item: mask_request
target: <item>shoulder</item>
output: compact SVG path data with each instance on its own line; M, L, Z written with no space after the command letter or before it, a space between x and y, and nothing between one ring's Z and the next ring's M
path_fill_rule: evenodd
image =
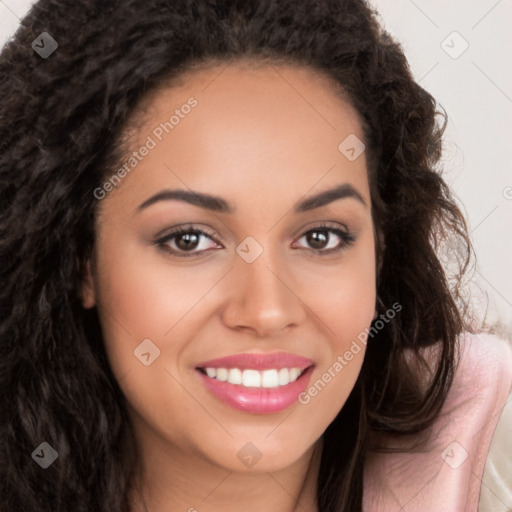
M512 385L502 410L498 413L499 417L492 439L485 465L485 470L483 476L478 508L478 512L506 512L512 510L512 459L510 455L512 452L512 438L510 434L512 431ZM506 389L506 381L502 384Z
M418 452L404 450L399 453L370 453L365 471L364 494L364 510L384 512L398 509L408 512L428 510L461 510L477 512L484 470L492 439L512 386L512 349L510 343L493 334L483 332L475 334L467 333L459 337L458 350L459 361L449 393L438 418L431 429L427 446ZM405 442L404 446L410 446L410 437ZM400 447L393 443L395 449Z
M466 334L460 338L459 349L460 360L455 375L454 381L443 409L444 413L462 415L466 412L470 414L474 420L473 423L477 424L477 418L473 415L478 414L478 418L484 420L486 416L494 419L496 414L500 413L506 402L512 386L512 343L493 334L484 332L476 334Z
M497 375L490 376L486 373L481 372L485 370L494 369L499 372L499 376L503 377L507 381L496 384L501 384L512 383L512 343L494 334L485 332L474 334L467 333L460 338L461 358L464 374L458 376L464 380L468 373L473 378L477 377L486 380L486 377L490 377L488 380L495 383ZM504 393L508 396L509 386Z

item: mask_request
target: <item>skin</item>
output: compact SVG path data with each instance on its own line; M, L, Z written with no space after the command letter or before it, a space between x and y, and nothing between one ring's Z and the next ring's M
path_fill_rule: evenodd
M314 511L322 433L342 408L359 375L365 346L306 406L297 402L278 414L252 414L232 409L206 390L194 367L202 361L239 353L286 351L312 359L316 365L309 384L314 383L370 324L375 312L376 288L375 241L365 154L350 162L337 147L351 133L364 140L357 112L338 94L332 82L305 68L239 62L198 69L183 76L181 82L151 93L131 125L131 151L140 147L155 127L193 96L199 103L99 204L96 245L83 289L83 306L97 307L110 364L124 394L143 459L143 489L149 512L176 510L270 512ZM177 200L160 201L139 212L140 205L160 190L181 188L221 196L237 208L234 214L214 212ZM216 232L215 240L204 236L192 250L204 254L186 258L172 255L154 243L159 233L192 223L195 228ZM305 233L323 223L355 233L355 243L329 255L315 254ZM343 183L350 183L366 204L350 196L310 211L294 214L293 205L300 200ZM133 354L136 347L147 337L160 349L160 356L147 367ZM249 235L263 247L263 253L251 264L237 254L236 247ZM250 441L263 456L252 468L243 465L236 453ZM335 247L344 241L330 231L324 246ZM179 238L166 244L179 251ZM134 495L133 510L143 510Z

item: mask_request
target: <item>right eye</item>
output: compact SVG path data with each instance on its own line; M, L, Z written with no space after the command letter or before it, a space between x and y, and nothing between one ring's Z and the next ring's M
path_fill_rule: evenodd
M215 233L208 233L202 230L193 228L193 226L183 227L178 228L155 241L155 245L167 252L178 257L190 257L202 253L211 248L217 247L216 245L212 245L201 244L201 240L206 238L213 239ZM199 250L195 250L199 247Z

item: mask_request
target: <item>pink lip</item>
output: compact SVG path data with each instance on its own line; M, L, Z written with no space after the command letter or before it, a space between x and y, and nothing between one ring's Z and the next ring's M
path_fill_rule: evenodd
M291 354L281 353L268 354L252 354L248 353L207 361L202 363L196 367L196 371L208 389L218 398L225 403L238 410L245 412L259 414L269 414L279 412L289 407L296 402L298 397L307 387L315 365L312 360ZM276 388L252 388L220 381L209 377L197 368L209 368L233 368L263 370L268 369L299 368L305 371L293 382Z
M196 365L196 368L233 368L263 370L269 369L296 368L303 370L314 364L314 361L294 354L282 352L268 353L270 354L244 353L225 357L207 361Z

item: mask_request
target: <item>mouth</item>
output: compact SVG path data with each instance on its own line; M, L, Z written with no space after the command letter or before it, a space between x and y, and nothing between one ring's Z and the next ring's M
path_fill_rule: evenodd
M205 362L195 368L198 375L208 390L218 399L224 403L240 411L257 414L268 414L280 412L297 402L298 395L304 391L307 386L315 365L313 361L293 354L280 353L266 354L251 354L247 353Z

